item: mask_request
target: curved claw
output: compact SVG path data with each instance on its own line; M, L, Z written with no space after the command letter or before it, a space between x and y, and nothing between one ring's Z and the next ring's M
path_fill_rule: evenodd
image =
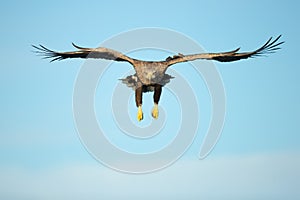
M159 115L158 105L156 104L154 104L152 111L152 117L155 119L157 119Z
M140 105L138 108L137 116L137 120L140 121L143 119L143 113L142 108Z

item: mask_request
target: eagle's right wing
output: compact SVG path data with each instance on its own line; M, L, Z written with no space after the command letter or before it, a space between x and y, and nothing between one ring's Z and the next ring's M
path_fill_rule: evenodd
M222 62L230 62L253 57L275 52L276 50L280 49L280 45L284 43L285 42L276 42L280 39L281 35L276 38L276 39L272 41L272 37L261 47L254 51L248 52L237 52L241 49L239 48L238 48L232 51L219 53L202 53L198 54L186 55L179 54L172 57L168 57L166 60L169 66L177 63L191 61L199 59L214 60Z
M132 64L135 60L117 51L110 49L102 47L96 48L86 48L80 47L72 43L73 46L78 49L77 51L63 52L59 52L53 51L41 45L38 46L32 45L36 50L35 53L42 55L44 58L48 58L52 59L51 62L58 60L61 60L69 58L90 58L103 59L119 61L126 61Z

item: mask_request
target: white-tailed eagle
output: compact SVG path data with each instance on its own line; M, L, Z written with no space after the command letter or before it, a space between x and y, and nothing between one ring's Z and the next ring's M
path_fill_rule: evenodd
M280 45L285 42L278 42L281 36L281 35L272 40L272 37L262 46L255 51L239 53L240 47L232 51L217 53L203 53L187 55L180 54L169 57L162 61L143 61L129 57L117 51L103 47L93 48L86 48L80 47L72 43L77 50L68 52L59 52L53 51L41 45L37 46L32 45L36 50L35 52L47 58L51 58L51 61L61 60L69 58L90 58L103 59L128 62L134 67L136 73L121 80L124 83L135 90L135 96L136 106L138 107L137 120L140 121L143 119L142 102L142 96L143 92L154 91L153 100L154 98L154 106L152 110L152 115L156 120L158 117L158 102L159 102L163 86L169 82L172 77L166 73L167 68L177 63L191 61L198 59L214 60L222 62L230 62L250 58L275 52L276 50L280 49Z

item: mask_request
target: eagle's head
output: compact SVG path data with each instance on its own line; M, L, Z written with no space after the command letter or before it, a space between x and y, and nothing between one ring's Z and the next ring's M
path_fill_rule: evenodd
M161 84L161 82L165 74L166 67L161 64L162 63L152 62L144 62L143 65L141 65L135 68L137 75L140 81L145 85Z
M148 86L149 83L149 85L152 84L160 84L161 79L163 78L163 74L151 69L152 70L147 70L144 72L144 76L146 80Z

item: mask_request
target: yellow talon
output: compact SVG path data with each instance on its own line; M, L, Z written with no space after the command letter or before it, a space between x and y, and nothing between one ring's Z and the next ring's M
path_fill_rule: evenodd
M158 105L156 104L154 104L154 106L152 110L152 117L155 119L157 119L159 114Z
M137 120L140 121L143 119L143 113L142 108L140 105L138 108L137 116Z

